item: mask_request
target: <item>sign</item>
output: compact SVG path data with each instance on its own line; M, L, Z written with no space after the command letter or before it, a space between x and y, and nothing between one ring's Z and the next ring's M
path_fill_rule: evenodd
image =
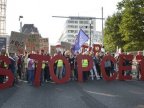
M44 53L48 53L49 51L49 43L48 38L40 38L40 50L44 50Z
M30 52L34 52L32 51L37 52L40 50L40 36L37 34L29 34L28 36L27 34L26 43L26 51Z
M66 50L70 50L71 48L71 44L67 42L61 42L61 44L62 48Z
M27 37L23 34L18 32L13 32L12 30L9 43L9 48L8 49L9 53L24 53L25 47L25 37Z
M0 52L2 49L3 48L7 49L6 48L6 38L4 37L0 37Z
M50 50L51 55L53 56L56 52L56 46L50 46L51 49Z
M55 55L54 57L43 55L35 54L31 54L30 57L31 58L37 61L38 61L37 64L34 81L34 85L36 86L40 86L41 69L42 65L42 61L49 61L50 75L53 81L59 84L65 83L69 81L71 71L69 62L68 61L64 56L60 55ZM124 73L128 70L132 70L132 66L124 66L123 63L125 62L123 58L126 58L128 60L133 60L133 55L120 55L120 61L118 63L118 71L111 75L112 76L107 75L107 73L104 65L107 60L109 60L114 63L116 63L116 61L114 57L110 55L105 55L100 64L102 75L104 80L108 81L112 81L117 79L117 76L119 80L132 80L132 76L130 75L123 74L124 71ZM78 67L78 80L79 82L83 82L83 72L87 72L90 71L93 66L93 60L91 56L87 55L78 55L76 60ZM64 62L66 70L66 74L65 75L62 79L58 79L56 75L55 74L54 69L54 65L55 61L59 60L60 59ZM0 75L8 76L8 81L5 82L7 83L0 83L0 89L4 89L12 86L13 80L14 82L14 77L11 71L11 70L4 69L0 68ZM2 60L6 62L6 64L9 64L10 62L10 60L5 56L0 56L0 60ZM87 59L89 64L88 65L87 67L82 67L82 61L83 59ZM144 80L144 71L141 71L140 74L141 78L139 79ZM142 60L140 63L140 68L143 70L144 61Z

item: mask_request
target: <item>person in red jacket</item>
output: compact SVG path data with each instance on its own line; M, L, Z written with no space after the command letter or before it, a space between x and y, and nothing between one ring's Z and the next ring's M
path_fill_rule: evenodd
M139 81L140 77L140 71L141 71L140 67L140 63L143 59L144 61L144 58L141 52L139 51L138 51L136 56L137 66L136 64L137 72L137 78Z

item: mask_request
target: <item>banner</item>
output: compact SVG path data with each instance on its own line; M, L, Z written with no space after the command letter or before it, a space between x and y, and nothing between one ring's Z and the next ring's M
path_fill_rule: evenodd
M35 73L34 84L36 86L40 86L41 70L43 60L44 61L48 61L49 63L49 68L50 76L54 82L55 82L60 84L68 82L70 78L71 68L71 66L67 59L63 56L59 54L55 55L56 56L51 56L35 54L31 54L30 57L30 58L35 60L36 62L37 60L37 65ZM105 55L100 63L101 72L102 74L102 78L107 81L111 81L119 79L120 80L126 81L127 80L132 80L132 74L126 75L128 74L122 74L132 70L132 65L126 66L122 65L125 63L125 60L131 61L135 58L134 57L133 55L126 55L122 54L118 57L120 57L118 63L114 57L110 55ZM91 56L87 55L85 55L79 54L76 59L77 65L78 81L82 82L84 81L83 77L83 73L91 70L93 66L93 59ZM0 68L0 75L7 76L8 78L8 80L4 83L0 83L0 90L3 89L13 86L14 76L12 73L11 69L8 69ZM65 72L66 70L65 77L64 75L61 80L61 77L60 79L55 75L54 68L55 61L57 61L58 60L62 60L65 65ZM108 59L109 60L114 64L117 64L118 66L118 71L113 70L113 73L108 73L108 72L105 68L105 63ZM6 56L0 56L0 60L3 60L8 66L10 63L10 59ZM88 60L88 65L85 67L82 66L82 60L84 60L84 59ZM144 71L141 71L140 74L140 80L144 80ZM144 66L144 61L143 59L140 63L140 69L143 70L144 70L143 64ZM135 76L134 77L135 79Z
M53 56L56 52L56 46L50 46L51 49L50 50L51 55Z
M49 53L49 42L48 38L40 38L40 50L44 50L44 53Z
M26 36L24 34L17 32L12 31L11 34L9 44L8 52L11 53L24 53L25 47L25 40Z
M40 50L40 36L37 34L29 34L28 36L27 34L26 43L26 51L31 53L32 52L39 52Z
M71 48L71 44L67 42L61 42L61 44L62 48L66 50L70 50Z

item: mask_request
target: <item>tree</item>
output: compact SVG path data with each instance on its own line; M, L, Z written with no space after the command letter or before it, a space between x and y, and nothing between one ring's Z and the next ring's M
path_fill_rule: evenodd
M105 24L104 35L104 43L105 49L111 51L111 52L115 52L116 50L117 45L119 47L123 47L124 42L123 41L121 35L121 33L119 31L119 26L121 22L121 13L118 13L118 12L114 14L113 15L108 17Z
M122 15L122 19L119 28L120 26L120 31L119 31L122 35L122 39L125 43L125 45L123 47L124 51L130 51L139 50L143 50L144 48L144 0L124 0L118 4L118 8Z
M124 0L120 2L119 2L117 6L118 10L117 13L113 14L113 15L108 17L105 24L104 35L104 43L106 50L113 51L115 51L116 47L117 46L121 47L124 51L134 51L143 50L144 48L144 0Z

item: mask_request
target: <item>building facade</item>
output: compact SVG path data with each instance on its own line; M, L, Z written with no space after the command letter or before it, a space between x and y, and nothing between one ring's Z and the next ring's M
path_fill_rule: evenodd
M22 28L22 31L21 32L25 34L39 34L38 28L33 25L35 24L24 24Z
M102 44L103 46L103 39L102 32L100 31L95 31L94 35L92 35L92 43L95 44Z
M4 36L6 33L6 0L0 0L0 37Z
M100 40L96 38L98 38L101 34L97 33L96 30L96 19L92 17L71 17L67 19L65 24L64 31L60 37L59 39L59 43L62 42L68 42L72 44L73 44L78 33L81 28L90 38L91 36L91 44L96 43L96 41ZM90 42L90 39L89 40Z

